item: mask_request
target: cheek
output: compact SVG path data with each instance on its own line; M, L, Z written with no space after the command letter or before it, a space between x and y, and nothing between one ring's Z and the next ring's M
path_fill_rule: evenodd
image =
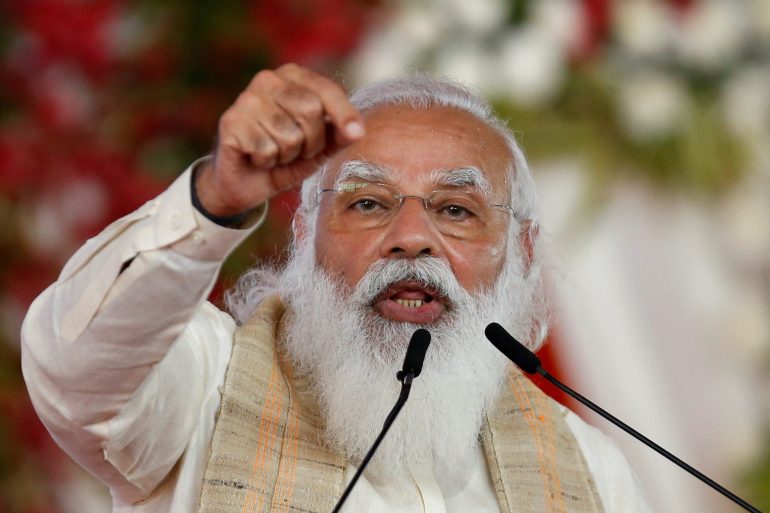
M345 264L344 260L345 252L339 250L340 247L344 245L344 241L336 234L323 230L319 230L316 235L315 244L316 263L332 275L339 275Z
M343 233L323 230L319 228L315 242L316 261L319 266L332 276L341 277L346 284L352 288L356 285L373 261L370 256L371 241L361 234Z
M344 269L344 261L341 261L345 253L339 251L340 246L344 246L343 235L329 230L328 225L325 221L325 213L322 205L317 222L314 244L316 263L318 265L328 273L333 276L340 276L340 269Z
M482 288L492 285L502 269L506 256L507 240L503 240L493 244L474 245L462 242L458 242L448 253L449 260L460 284L470 292L474 292Z

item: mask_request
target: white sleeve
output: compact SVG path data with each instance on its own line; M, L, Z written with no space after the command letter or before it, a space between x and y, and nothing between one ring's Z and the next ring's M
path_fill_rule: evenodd
M565 419L581 449L590 470L606 513L653 513L645 499L637 478L623 454L614 441L596 428L587 424L574 413L565 408L566 414Z
M171 469L184 450L204 398L214 384L224 355L229 355L234 323L230 317L205 302L224 258L260 223L242 231L216 226L195 210L190 199L190 173L195 163L161 195L108 227L102 233L87 242L67 263L58 279L32 303L22 326L22 368L33 405L55 440L80 464L109 486L114 496L125 502L137 501L148 495Z

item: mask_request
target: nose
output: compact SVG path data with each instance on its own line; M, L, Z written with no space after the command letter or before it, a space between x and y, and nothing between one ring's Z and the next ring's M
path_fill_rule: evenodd
M405 196L400 207L390 221L385 230L381 245L381 257L386 258L415 258L419 256L439 256L440 250L440 235L429 216L422 198L415 196Z

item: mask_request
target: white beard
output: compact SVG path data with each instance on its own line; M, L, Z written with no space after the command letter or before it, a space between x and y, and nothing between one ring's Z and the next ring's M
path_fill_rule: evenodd
M280 279L280 290L291 311L284 347L298 374L307 377L327 424L324 443L350 460L359 461L374 441L399 394L400 385L395 376L401 366L408 342L418 325L388 320L376 314L369 304L390 283L406 279L416 279L442 292L452 304L439 321L426 327L432 336L422 373L414 382L409 399L380 447L371 465L396 471L411 467L413 462L450 468L464 461L476 445L484 417L494 403L503 384L510 364L484 337L484 329L490 321L501 322L516 331L528 329L527 293L519 301L511 292L510 287L522 286L523 280L513 264L506 264L494 287L473 297L457 282L446 261L430 257L414 259L388 259L375 262L353 292L348 290L316 265L311 243L297 249Z

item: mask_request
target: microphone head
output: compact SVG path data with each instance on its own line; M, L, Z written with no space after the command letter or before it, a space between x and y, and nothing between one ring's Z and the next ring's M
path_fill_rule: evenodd
M531 351L518 341L511 335L498 323L490 323L485 330L485 335L494 346L526 373L535 373L541 364L540 359Z
M402 370L399 374L403 376L410 372L412 372L415 379L421 372L426 353L431 339L431 335L426 329L420 328L414 332L410 340L406 353Z

